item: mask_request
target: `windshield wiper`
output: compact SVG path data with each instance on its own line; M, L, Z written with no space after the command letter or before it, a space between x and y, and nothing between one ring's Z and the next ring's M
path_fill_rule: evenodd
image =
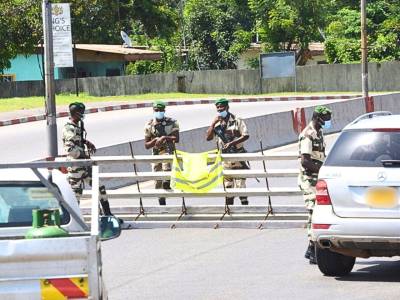
M384 167L400 167L400 160L381 160L381 164L382 163Z

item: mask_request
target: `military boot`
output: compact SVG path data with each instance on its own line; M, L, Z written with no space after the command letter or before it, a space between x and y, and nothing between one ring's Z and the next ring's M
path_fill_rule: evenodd
M226 205L233 205L234 203L234 197L226 197Z
M103 214L103 215L108 216L114 216L111 211L110 206L106 192L105 186L104 185L99 187L100 198L100 202ZM116 217L120 224L122 224L124 223L123 219Z
M159 201L159 205L164 206L166 205L166 198L165 197L161 197L157 200Z
M312 250L314 246L313 247L313 242L310 241L307 249L304 256L306 259L310 259L310 257Z
M315 253L315 246L314 242L310 241L308 248L305 255L306 258L309 259L309 263L312 264L317 264L317 261Z
M247 197L240 197L241 203L243 205L248 205L249 203Z

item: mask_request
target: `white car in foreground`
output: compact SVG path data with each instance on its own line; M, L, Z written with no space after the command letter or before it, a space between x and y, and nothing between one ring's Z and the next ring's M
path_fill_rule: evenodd
M329 276L343 276L352 271L356 257L388 257L400 255L400 119L400 115L392 115L388 112L375 112L360 117L345 127L335 143L319 173L319 180L317 184L317 198L312 220L312 237L316 245L316 254L318 266L322 273Z
M101 252L101 241L117 237L121 230L119 222L114 216L98 216L98 201L94 196L92 200L91 223L90 229L85 222L74 194L64 174L52 168L58 162L34 162L28 163L0 165L0 300L79 299L107 299L107 292L103 282ZM56 211L60 213L60 227L65 230L67 234L54 234L54 228L53 223L59 223ZM50 173L42 167L47 165L54 170ZM44 216L40 219L33 217L39 215L39 211ZM44 234L45 230L52 227L53 231ZM71 165L78 162L67 162ZM33 232L32 226L36 228Z

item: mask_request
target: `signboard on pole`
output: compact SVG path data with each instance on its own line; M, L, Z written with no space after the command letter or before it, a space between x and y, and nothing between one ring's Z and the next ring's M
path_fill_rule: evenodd
M297 88L296 67L295 52L273 52L275 53L260 54L260 88L261 94L263 90L262 83L263 79L281 78L288 77L294 77L294 89L296 92Z
M295 77L295 52L276 52L274 53L260 54L261 74L263 79L275 78L288 77Z
M69 3L61 3L59 4L52 4L52 23L53 43L54 63L55 67L73 67L72 35L71 30L70 5Z

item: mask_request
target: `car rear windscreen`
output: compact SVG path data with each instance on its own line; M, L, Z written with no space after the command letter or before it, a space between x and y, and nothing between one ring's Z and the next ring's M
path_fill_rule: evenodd
M331 166L358 167L382 167L382 160L400 160L400 132L374 131L344 131L339 137L329 154L324 165Z
M47 188L36 182L15 183L6 183L0 184L0 227L7 227L30 226L32 225L32 209L60 209L61 221L62 224L67 224L70 219L69 214L63 209L61 209L59 203L55 197Z

